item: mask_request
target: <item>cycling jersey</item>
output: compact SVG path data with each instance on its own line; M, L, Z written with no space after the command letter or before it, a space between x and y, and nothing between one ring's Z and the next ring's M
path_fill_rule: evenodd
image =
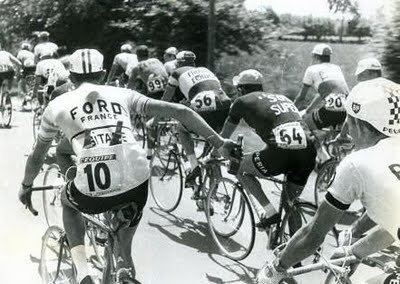
M31 52L27 50L20 50L17 55L17 59L19 59L24 67L31 67L35 65L34 60L34 54Z
M330 111L344 112L344 98L348 95L349 91L348 87L340 67L334 64L328 63L323 63L310 66L306 71L303 80L304 85L312 86L316 90L325 101L325 108Z
M177 61L175 60L171 60L173 61L169 61L165 63L164 64L165 68L168 74L168 75L172 75L173 71L177 68Z
M261 138L265 143L271 146L286 149L295 149L306 148L307 144L305 133L301 121L302 121L298 110L292 101L283 95L278 95L261 92L255 92L242 96L235 100L231 108L228 118L230 122L237 125L242 118Z
M379 225L390 232L395 239L397 239L397 231L400 227L400 208L399 204L400 196L400 153L398 150L400 146L400 140L396 137L383 139L374 146L354 152L350 154L342 160L337 169L335 178L329 190L326 198L331 204L339 209L346 210L354 200L359 199L365 208L369 217Z
M66 70L65 67L60 60L56 59L46 59L37 63L35 74L36 76L40 76L47 80L47 78L48 80L50 75L54 75L57 79L57 81L65 81L68 79L69 75L69 71Z
M168 84L172 86L179 87L179 90L190 104L191 108L198 112L210 111L214 111L218 109L225 108L226 105L230 106L230 100L223 91L219 80L211 71L204 67L200 67L184 66L186 67L181 67L175 70L169 78Z
M137 66L132 69L130 76L136 81L141 82L144 86L142 91L148 95L159 93L160 94L164 92L166 84L167 84L168 76L164 66L161 61L155 58L151 58L146 60L139 62Z
M34 48L34 55L38 58L40 59L41 58L44 56L52 56L57 53L58 49L58 45L52 42L41 42L43 43L38 43Z
M126 71L128 66L132 69L133 68L138 64L137 54L127 53L119 53L121 54L117 54L114 59L113 64L120 66L124 71L125 72Z
M60 129L71 143L72 147L78 158L77 173L74 184L81 193L93 197L107 197L119 195L137 187L149 178L149 167L145 152L133 135L130 117L130 110L142 113L149 99L133 91L109 86L103 86L85 83L76 89L60 96L51 101L44 112L38 138L43 141L51 141ZM122 121L122 143L110 147L109 143L119 121ZM89 148L84 147L85 129L91 129Z
M5 51L0 51L0 73L2 73L9 72L14 70L14 66L10 58L11 58L12 55L9 52Z

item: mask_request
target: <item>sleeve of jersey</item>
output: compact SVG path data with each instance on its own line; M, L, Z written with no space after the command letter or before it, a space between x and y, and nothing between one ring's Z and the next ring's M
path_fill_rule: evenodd
M54 138L58 132L59 129L54 120L55 120L52 114L51 106L49 105L46 109L42 117L40 128L38 134L38 139L44 142L51 142Z
M313 84L312 72L309 66L305 72L305 74L303 80L303 84L310 86Z
M177 72L173 72L171 76L169 76L168 84L172 86L177 87L179 86L179 74Z
M244 109L244 105L241 99L236 99L234 103L232 104L228 117L228 121L236 125L239 124L240 121L245 110Z
M329 189L325 197L328 203L337 208L341 210L347 210L354 201L359 198L360 187L362 186L362 180L358 171L351 160L350 155L344 159L340 163L336 170L336 174L333 182Z
M147 106L151 99L147 97L136 92L135 91L131 97L130 95L129 101L129 105L130 109L137 113L141 114L147 112Z

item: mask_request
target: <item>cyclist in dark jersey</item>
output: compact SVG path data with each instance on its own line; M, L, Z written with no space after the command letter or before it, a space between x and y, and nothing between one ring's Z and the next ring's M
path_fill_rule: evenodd
M149 97L155 99L160 99L164 92L168 79L168 75L166 70L162 62L156 58L149 58L149 51L147 46L142 45L137 48L136 53L139 62L138 65L133 68L129 76L128 88L133 89L144 94Z
M277 212L265 195L257 178L285 174L287 181L287 196L283 200L285 209L288 201L293 199L301 193L314 167L316 154L315 150L311 142L307 140L299 112L293 102L285 96L263 92L263 76L257 70L246 70L234 78L234 82L241 96L234 101L231 108L221 134L224 137L230 137L242 118L259 135L266 145L263 150L244 155L240 165L237 177L260 203L264 208L260 222L256 226L264 228L279 221ZM291 221L291 228L299 224L294 217Z
M167 101L183 99L182 102L187 105L195 111L216 131L220 131L229 112L231 101L222 89L220 82L213 72L204 67L195 67L195 63L196 57L194 53L190 51L182 51L177 54L177 68L169 78L168 85L162 99ZM190 129L182 127L179 129L180 140L189 160L192 172L187 175L185 186L190 187L194 180L200 173L200 169L194 151L194 144L190 134Z

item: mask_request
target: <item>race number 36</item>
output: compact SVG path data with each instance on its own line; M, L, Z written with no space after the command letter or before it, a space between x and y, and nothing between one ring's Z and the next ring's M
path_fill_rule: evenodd
M93 164L89 164L84 167L84 173L86 174L88 183L89 191L92 192L96 191L96 188L103 190L110 188L111 182L111 175L109 167L104 163L97 163L93 168Z
M200 93L193 98L191 102L191 108L197 110L201 111L205 111L216 110L216 96L214 92L209 92L205 91Z
M290 123L282 124L273 129L274 136L278 147L286 149L301 149L307 147L307 142L305 133L300 123L298 122L292 122Z

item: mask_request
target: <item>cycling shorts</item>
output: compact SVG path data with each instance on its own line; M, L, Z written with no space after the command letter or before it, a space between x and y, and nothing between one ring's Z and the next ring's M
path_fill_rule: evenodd
M2 84L4 80L11 80L9 81L13 80L15 73L15 71L14 70L10 70L5 72L0 72L0 85Z
M77 189L72 180L63 188L61 199L64 206L67 206L87 214L99 214L118 208L124 207L134 203L138 213L133 215L137 217L132 221L132 225L136 225L139 221L147 201L148 193L148 180L137 187L121 194L109 197L91 197L83 194Z
M28 67L23 67L22 73L22 77L24 78L30 75L34 75L36 68L36 66L26 66Z
M280 175L281 174L285 174L288 181L300 186L305 186L309 176L315 167L316 151L312 142L308 141L307 144L307 148L294 150L284 149L268 145L267 147L260 151L254 152L252 157L253 163L256 168L262 175L267 177Z
M321 109L315 110L312 114L312 118L318 130L319 129L320 129L332 126L333 127L343 124L346 118L346 112L344 111L332 111L328 110L324 107L319 108Z

